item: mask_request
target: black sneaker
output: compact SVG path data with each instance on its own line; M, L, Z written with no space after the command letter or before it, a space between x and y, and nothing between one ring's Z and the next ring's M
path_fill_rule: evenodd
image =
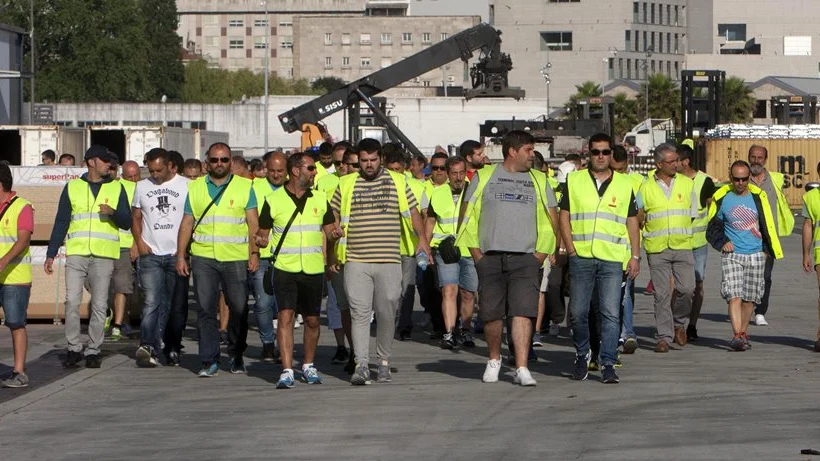
M688 341L697 341L699 338L696 327L689 325L687 328L686 332Z
M229 343L228 336L228 332L224 330L220 330L219 332L220 340L220 345L226 345Z
M587 379L588 375L589 353L583 355L577 355L576 358L572 374L572 379L580 381Z
M333 364L342 364L347 362L349 358L349 355L348 351L344 345L338 345L334 356L331 362Z
M428 336L432 340L441 339L443 338L445 333L444 332L439 330L436 330Z
M348 362L344 369L344 370L348 375L352 375L355 371L356 367L356 363L354 354L351 352L349 356Z
M267 344L263 344L261 359L262 362L266 362L268 363L275 362L276 358L275 349L275 343L269 343Z
M86 361L86 368L100 368L101 366L101 360L99 356L95 354L90 354L85 357Z
M411 330L407 329L403 329L399 331L398 340L401 341L407 341L411 339Z
M246 374L247 372L244 362L243 356L239 355L231 358L230 363L230 374Z
M474 348L476 345L474 341L472 333L469 329L460 329L460 341L462 346L469 348Z
M165 353L165 360L166 358L165 365L168 366L180 366L180 355L177 351L172 351L170 352Z
M614 367L611 365L605 365L603 368L601 382L605 384L615 384L619 383L619 378L615 371Z
M451 350L456 347L456 343L452 333L448 332L443 335L443 337L440 342L440 348L445 349Z
M77 368L79 363L83 358L81 353L79 352L68 351L66 358L62 363L65 368Z

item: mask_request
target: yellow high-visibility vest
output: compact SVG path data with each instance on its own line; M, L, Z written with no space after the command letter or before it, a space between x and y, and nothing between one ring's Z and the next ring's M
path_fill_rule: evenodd
M24 207L31 204L18 196L14 202L9 205L0 224L0 256L7 254L18 240L18 222L19 216ZM10 261L9 263L0 274L0 285L26 285L32 283L32 276L30 246L27 246L23 252L18 256Z
M436 215L432 238L430 243L430 247L437 248L443 239L449 236L456 236L456 229L459 215L459 211L465 190L463 188L456 202L453 201L453 194L451 188L439 188L434 191L430 203ZM459 249L462 256L467 257L471 257L468 247L460 246Z
M265 178L257 178L252 181L252 185L258 204L265 203L265 199L274 192L269 181ZM271 257L272 250L269 244L267 247L259 249L261 259L267 259ZM262 207L259 207L260 213ZM271 237L269 234L269 241Z
M240 261L249 259L248 226L246 221L245 208L248 202L252 188L252 180L234 175L218 203L212 205L207 214L203 216L205 209L211 201L206 181L208 177L204 176L189 183L188 198L194 218L200 220L194 232L191 250L191 255L222 261Z
M92 256L113 259L118 259L120 254L120 233L111 216L100 214L99 206L105 204L116 210L118 205L122 187L119 181L112 181L102 184L95 199L88 184L85 180L77 178L68 182L68 194L71 205L71 220L66 239L66 255Z
M761 203L768 233L770 238L770 242L774 253L772 256L776 259L783 259L783 252L774 223L774 214L768 202L768 198L767 193L752 183L747 186L750 193L757 196ZM709 207L708 218L709 222L716 215L718 210L717 205L723 198L727 194L732 191L731 185L725 185L718 190L714 195Z
M119 229L120 243L120 249L130 249L134 243L133 235L130 230ZM127 195L129 208L132 206L136 183L134 182L123 179L118 179Z
M284 241L274 263L274 268L291 273L322 274L325 268L324 260L322 223L327 210L327 197L322 191L310 191L311 195L307 200L303 212L297 215L285 236ZM268 246L271 252L276 248L282 237L283 231L296 209L296 205L283 186L266 198L273 220L272 238Z
M693 248L699 248L707 244L706 233L708 222L708 207L703 205L700 201L701 192L705 183L705 181L709 176L698 170L694 179L694 190L698 201L698 216L692 223L692 244Z
M613 171L611 180L603 196L599 197L596 183L587 170L573 171L567 177L567 188L569 193L571 233L577 256L585 258L595 258L606 261L623 263L629 256L631 246L628 235L627 222L632 192L632 181L625 175Z
M643 198L643 202L646 219L643 234L643 245L647 254L657 254L667 249L680 250L692 250L692 231L691 202L694 183L691 179L679 173L675 177L673 187L668 199L654 176L641 186L640 192Z
M803 194L803 201L809 214L813 228L813 247L814 263L815 265L820 264L820 189L814 189Z

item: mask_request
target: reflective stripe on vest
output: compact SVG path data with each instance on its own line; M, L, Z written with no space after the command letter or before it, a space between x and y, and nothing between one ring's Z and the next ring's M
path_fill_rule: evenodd
M699 248L707 244L706 236L706 232L708 221L708 208L700 203L701 192L705 183L705 180L709 177L705 173L698 171L694 179L694 187L695 195L699 202L698 216L692 223L692 244L693 248Z
M611 180L603 196L599 198L597 186L587 170L570 172L567 178L567 189L569 194L570 212L583 219L570 219L572 238L578 256L586 258L595 258L606 261L623 263L630 252L628 233L626 224L633 188L632 180L625 175L613 171Z
M114 259L118 259L120 254L120 231L110 216L103 216L98 213L100 205L106 204L115 209L118 205L122 187L119 181L113 181L102 184L95 199L88 183L80 178L69 181L67 187L72 217L67 233L66 244L66 255L93 256Z
M654 177L644 183L641 187L640 192L643 199L646 218L643 234L643 244L645 251L649 254L659 253L667 249L680 250L692 250L692 232L691 204L694 181L682 174L676 174L672 190L668 198Z
M406 177L390 170L386 170L393 180L396 187L401 220L400 255L405 256L414 256L418 242L418 238L413 230L410 211L406 193ZM335 247L335 253L338 264L344 264L346 260L347 240L346 238L349 224L353 193L359 174L351 174L341 177L339 186L341 198L340 213L340 224L342 228L344 237L337 241Z
M323 191L314 190L308 198L303 212L297 215L285 236L281 249L274 263L274 267L280 270L291 273L320 274L324 272L325 266L325 260L323 250L323 241L322 223L327 210L327 198ZM296 209L296 205L284 187L271 194L266 198L273 222L272 237L269 244L271 251L276 248L282 237L282 232Z
M765 192L753 184L748 184L748 189L749 193L753 194L756 206L759 205L758 212L759 217L761 210L765 222L773 255L777 259L783 259L783 252L774 222L775 215L768 203L768 198ZM716 191L709 206L708 215L708 220L711 221L717 215L718 207L723 199L732 189L732 185L725 185Z
M119 229L120 245L120 249L130 249L134 243L133 235L130 230ZM121 178L119 181L126 193L129 209L132 206L136 183Z
M200 220L194 233L191 248L191 255L222 261L237 261L248 260L249 256L248 233L248 226L245 220L246 206L249 199L252 187L251 180L237 176L233 176L230 183L220 198L219 202L210 207L206 216L201 216L212 199L208 192L207 176L196 179L188 184L189 189L188 198L194 218Z
M438 247L442 240L449 236L455 236L459 210L463 195L464 191L463 189L454 203L452 188L448 186L435 189L430 200L430 205L433 209L436 215L432 238L429 245L434 248ZM465 257L470 257L470 253L468 248L460 245L459 250L461 255Z
M803 194L803 201L805 205L813 224L813 249L814 263L815 265L820 264L820 189L814 189Z
M18 222L19 216L24 207L31 204L20 197L18 197L8 208L0 225L0 254L7 254L11 249L18 239ZM22 253L10 261L0 274L0 285L24 285L31 284L32 278L30 247L26 246Z
M257 178L253 180L252 185L258 204L261 204L265 203L266 198L274 192L269 181L265 178ZM259 251L261 259L270 259L272 252L269 244L266 248L260 248ZM260 205L259 208L259 212L261 213L262 206ZM268 235L270 241L272 236Z

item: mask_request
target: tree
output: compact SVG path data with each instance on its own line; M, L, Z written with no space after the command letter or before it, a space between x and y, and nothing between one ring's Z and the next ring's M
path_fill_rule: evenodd
M751 90L746 84L743 79L734 76L729 78L725 81L722 105L722 111L726 123L748 123L752 121L752 116L756 103Z
M641 119L645 118L646 114L646 98L647 84L649 91L648 97L649 103L649 118L656 118L660 119L671 118L679 118L679 110L681 98L680 94L680 90L677 84L667 76L663 74L654 74L649 77L648 82L641 85L641 96L637 98L638 106L638 114Z
M312 90L326 94L345 86L346 82L340 78L331 76L329 77L321 77L314 81L311 85Z
M182 101L189 103L207 103L226 104L246 98L264 96L264 75L245 70L231 71L215 68L210 68L206 60L200 60L189 63L185 68L185 80L182 90ZM311 89L310 85L305 79L293 80L286 80L272 75L269 81L269 95L313 95L322 93Z
M568 118L575 118L577 115L577 103L582 100L602 96L603 91L601 86L592 81L586 81L578 85L575 85L576 93L570 96L569 100L565 105L566 113Z
M631 99L624 93L618 93L614 98L615 135L623 135L639 123L640 119L638 108L638 104L635 99Z
M148 77L155 90L154 99L159 100L164 94L170 101L179 101L182 96L182 86L184 79L184 68L181 61L182 39L176 32L178 25L176 4L175 0L141 0L141 13L145 20L145 34L148 44L147 52L148 56Z

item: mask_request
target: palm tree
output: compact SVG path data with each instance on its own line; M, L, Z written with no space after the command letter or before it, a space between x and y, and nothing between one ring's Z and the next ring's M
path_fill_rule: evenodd
M638 101L635 99L631 99L624 93L618 93L614 98L615 134L622 136L639 123L641 115L638 109Z
M724 121L727 123L748 123L752 121L752 114L755 108L756 101L752 95L752 91L746 84L743 79L734 76L729 78L725 81L724 88L723 99L721 103Z
M649 107L648 114L650 118L657 118L661 119L670 118L679 118L679 110L681 98L678 84L664 74L653 74L649 78L647 83L642 84L641 89L641 93L642 97L638 99L639 116L643 118L647 112L646 107L646 98L647 84L649 91L648 97L649 103Z
M601 97L603 94L603 89L600 85L592 81L586 81L578 85L575 85L576 93L570 96L569 100L565 105L566 113L568 118L576 118L577 103L582 100L590 98Z

